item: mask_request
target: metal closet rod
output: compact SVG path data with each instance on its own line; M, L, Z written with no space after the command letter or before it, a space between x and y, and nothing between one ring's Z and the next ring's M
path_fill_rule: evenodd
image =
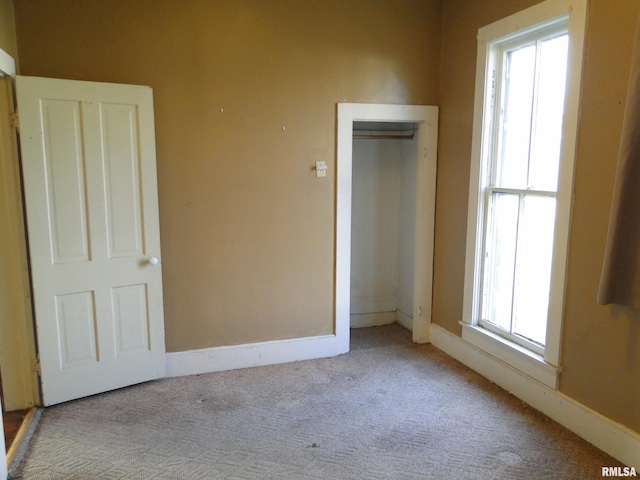
M380 139L399 140L410 140L414 138L414 134L407 135L391 134L355 134L354 132L353 137L354 140L361 140L359 139L368 140Z

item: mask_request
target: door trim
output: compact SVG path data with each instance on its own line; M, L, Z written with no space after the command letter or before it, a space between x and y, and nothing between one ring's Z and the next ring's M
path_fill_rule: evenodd
M417 169L415 265L414 284L413 341L420 343L429 342L431 318L436 179L438 107L429 106L339 103L337 109L336 213L335 278L335 329L337 348L340 353L349 351L350 331L350 289L351 255L352 179L353 121L390 122L405 122L418 123L418 156Z
M0 75L5 76L10 76L15 79L16 71L15 60L7 53L4 50L0 49Z

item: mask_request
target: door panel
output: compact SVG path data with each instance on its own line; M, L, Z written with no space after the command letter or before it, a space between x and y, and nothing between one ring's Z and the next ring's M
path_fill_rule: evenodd
M148 301L146 285L131 285L133 286L120 287L112 289L112 305L114 316L114 321L116 348L116 356L120 356L137 353L149 349L148 332L150 326L148 314L146 306Z
M79 292L74 294L60 295L55 297L57 331L59 344L58 349L60 353L60 368L66 369L97 362L98 360L97 354L96 335L95 300L93 292Z
M142 255L142 224L140 216L140 200L141 196L139 180L139 163L137 142L138 132L137 117L135 107L131 105L102 105L101 110L103 149L103 157L105 165L106 199L109 240L109 256L112 258L138 255Z
M146 261L151 257L160 258L160 250L152 95L151 89L144 87L26 77L17 77L17 87L29 244L31 256L37 336L40 357L43 404L49 405L164 376L164 339L161 266Z
M44 154L46 159L47 190L47 211L49 222L52 259L53 264L88 261L88 246L86 212L86 198L84 186L85 172L81 141L82 136L80 122L80 106L78 102L42 101L42 110Z

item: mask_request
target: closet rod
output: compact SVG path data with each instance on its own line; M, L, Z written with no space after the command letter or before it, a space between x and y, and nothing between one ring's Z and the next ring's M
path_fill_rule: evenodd
M354 134L352 139L375 140L379 140L378 139L382 140L386 139L395 140L410 140L414 138L414 135L392 135L394 134L386 135L382 135Z

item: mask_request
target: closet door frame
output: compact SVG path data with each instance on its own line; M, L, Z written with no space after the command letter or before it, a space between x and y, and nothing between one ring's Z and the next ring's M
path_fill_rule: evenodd
M437 152L438 107L432 106L339 103L337 109L336 213L335 306L335 333L339 352L349 351L350 330L351 227L352 207L352 183L353 123L357 121L378 122L397 122L418 123L418 148L416 190L416 213L413 329L413 342L426 344L430 341L433 271L433 259Z

